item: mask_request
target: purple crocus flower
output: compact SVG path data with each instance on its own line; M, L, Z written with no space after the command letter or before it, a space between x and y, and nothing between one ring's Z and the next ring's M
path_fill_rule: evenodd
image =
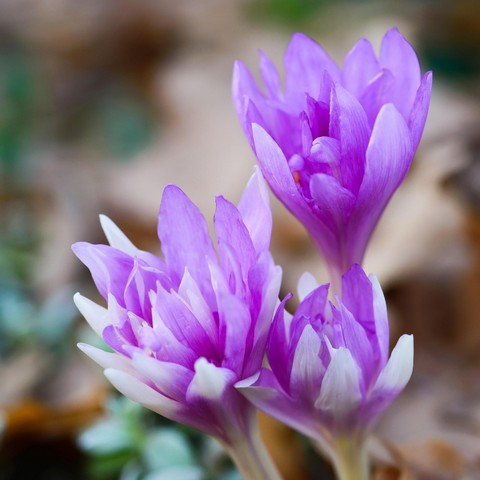
M194 427L219 439L227 448L234 450L238 443L256 442L254 407L233 387L236 382L252 375L260 369L264 357L266 340L278 299L282 269L274 265L269 249L272 221L267 191L258 170L250 181L237 207L222 197L217 197L214 221L218 255L210 238L206 221L197 208L178 187L171 185L164 189L157 228L164 259L136 248L108 218L102 217L101 222L111 246L78 243L73 246L74 252L90 270L97 288L109 305L106 309L77 294L74 301L93 328L115 352L109 353L88 345L79 345L83 351L106 369L105 374L112 384L127 397L168 418ZM264 472L258 478L276 478L274 474ZM261 456L261 448L256 444L253 455Z
M377 420L402 390L410 378L413 366L413 336L402 335L389 358L389 330L385 299L375 276L367 277L359 265L354 265L342 278L342 298L336 298L336 305L327 299L329 284L317 286L312 276L304 274L299 283L299 295L302 300L293 317L283 310L286 298L277 310L268 341L267 350L269 368L264 368L254 376L238 383L237 388L261 410L319 442L335 458L334 452L346 439L360 445Z
M283 89L276 68L264 54L260 52L260 71L265 88L261 90L244 64L236 61L233 77L233 96L236 110L244 130L257 157L264 176L275 194L309 231L324 256L334 283L339 283L340 276L354 263L361 263L369 238L385 206L405 176L421 137L429 106L432 79L430 71L422 77L417 57L411 46L395 28L384 35L378 59L369 40L360 39L344 60L343 70L339 68L317 43L299 32L293 36L284 57L285 85Z

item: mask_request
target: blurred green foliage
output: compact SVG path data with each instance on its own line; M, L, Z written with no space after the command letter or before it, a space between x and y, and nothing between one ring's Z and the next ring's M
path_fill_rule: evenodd
M123 397L112 397L108 404L106 417L82 432L78 439L79 446L88 456L88 478L92 480L108 480L112 479L129 480L237 480L241 478L219 445L213 440L192 429L169 421L151 412Z

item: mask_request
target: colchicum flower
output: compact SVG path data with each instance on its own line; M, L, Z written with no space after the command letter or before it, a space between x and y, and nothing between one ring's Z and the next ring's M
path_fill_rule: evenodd
M82 350L105 369L105 374L112 384L127 397L168 418L194 427L219 439L229 450L246 478L271 479L278 478L258 442L254 408L234 386L236 382L252 375L260 369L264 356L267 337L277 303L281 279L281 269L274 265L269 249L272 221L266 188L258 170L249 182L237 208L223 197L217 197L214 223L219 257L209 236L207 223L197 208L178 187L171 185L164 189L159 215L158 232L164 259L136 248L108 218L102 217L101 222L111 246L78 243L73 246L74 252L90 270L97 288L109 305L106 309L76 293L76 305L92 327L115 352L111 353L86 345L79 345Z
M235 107L243 128L257 157L263 173L273 192L305 226L317 244L329 268L334 285L353 263L361 264L369 238L384 208L406 174L420 140L429 107L432 77L430 71L422 77L417 57L411 46L395 28L384 35L378 59L369 40L362 39L350 50L341 70L320 46L307 36L298 33L293 36L284 57L285 85L283 90L276 68L264 54L260 53L260 72L265 88L263 92L245 65L239 61L235 63L232 88Z
M407 384L413 370L413 338L410 334L401 336L389 359L389 329L385 299L375 276L367 277L359 265L355 265L342 277L342 298L336 298L336 305L327 300L329 284L318 286L312 276L304 274L299 283L299 295L302 300L293 317L283 310L286 298L277 310L267 345L269 366L250 378L238 383L237 388L261 410L319 442L331 456L339 471L339 478L369 479L365 459L361 454L364 441L378 419ZM348 470L356 473L349 477Z

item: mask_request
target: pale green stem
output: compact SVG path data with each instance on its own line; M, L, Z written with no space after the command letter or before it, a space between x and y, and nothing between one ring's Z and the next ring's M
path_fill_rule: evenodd
M371 480L368 456L362 439L348 438L337 438L334 444L335 448L334 453L334 466L339 480Z
M260 437L256 422L251 429L249 437L245 436L238 436L230 439L229 443L224 443L225 447L245 480L282 480L268 453Z

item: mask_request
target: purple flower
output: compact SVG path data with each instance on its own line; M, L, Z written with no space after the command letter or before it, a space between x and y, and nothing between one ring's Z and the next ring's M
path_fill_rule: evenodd
M302 300L293 317L284 311L285 299L277 311L268 341L267 350L269 366L249 379L240 382L236 385L248 399L265 412L316 440L328 448L333 448L338 439L353 438L364 438L378 419L402 390L410 378L413 366L413 336L402 335L389 358L389 332L386 306L383 294L375 276L367 277L359 265L354 265L342 278L343 295L336 305L327 300L329 284L317 286L312 277L305 274L299 282L299 295Z
M258 171L250 181L237 208L223 197L217 197L214 221L218 255L210 238L206 221L197 208L178 187L171 185L164 189L159 216L158 231L164 259L136 248L108 218L102 217L101 222L111 246L78 243L73 246L74 252L90 270L97 288L109 305L106 309L77 294L74 301L92 327L115 352L109 353L88 345L80 345L82 350L106 369L105 374L114 386L127 397L172 420L187 424L216 437L228 446L235 436L249 435L255 410L233 386L236 382L252 375L260 369L264 355L267 336L277 302L281 278L281 269L274 265L269 249L272 222L267 191Z
M274 193L308 230L318 245L334 277L338 279L354 263L361 263L370 236L386 204L405 176L421 137L426 119L431 93L431 72L422 77L417 57L411 46L395 28L384 35L378 60L369 41L360 39L344 60L343 70L339 68L317 43L299 32L293 36L284 57L285 85L283 89L276 68L264 54L260 53L260 72L266 89L260 90L248 69L240 61L235 64L233 78L233 98L240 121L260 164L263 174Z

